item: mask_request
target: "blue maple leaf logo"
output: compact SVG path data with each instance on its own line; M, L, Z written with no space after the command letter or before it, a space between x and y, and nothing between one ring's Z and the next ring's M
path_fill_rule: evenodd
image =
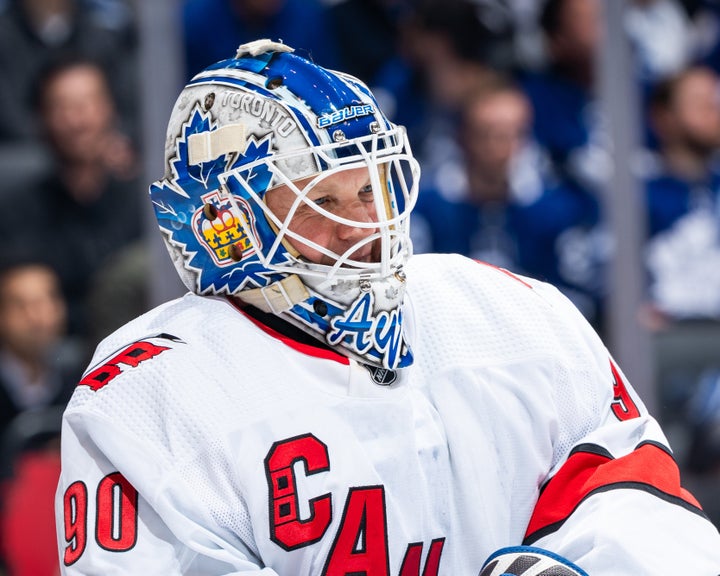
M193 134L211 131L217 128L209 114L202 111L198 105L193 111L183 128L177 143L177 156L170 162L174 177L151 185L150 194L160 228L168 234L171 242L182 249L187 268L196 271L199 293L233 291L248 284L262 286L269 284L272 280L264 274L266 269L255 259L221 267L215 263L207 247L198 237L193 220L204 216L198 214L205 202L203 198L219 188L219 176L231 169L239 169L239 176L248 183L261 196L269 186L272 175L266 164L250 167L242 171L242 167L256 160L272 155L270 133L259 140L252 135L249 136L246 148L242 153L223 155L213 160L192 165L189 163L188 138Z
M198 133L208 132L214 129L209 115L196 108L187 123L184 124L182 136L178 140L178 151L176 159L171 163L176 176L175 180L180 187L186 190L195 189L209 190L218 187L218 176L226 170L227 161L225 155L210 161L193 165L189 164L189 156L187 140L190 135Z
M236 161L232 164L231 169L236 169L262 158L265 158L272 155L270 148L271 134L268 134L260 140L256 140L254 136L250 136L248 144L243 154L238 157ZM240 177L250 184L251 188L257 193L262 196L270 184L272 174L266 163L239 171Z

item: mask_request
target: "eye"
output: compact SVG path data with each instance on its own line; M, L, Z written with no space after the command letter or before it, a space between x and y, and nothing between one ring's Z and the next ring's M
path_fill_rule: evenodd
M313 200L313 203L318 206L322 206L328 203L329 201L329 197L327 196L322 196L324 197L317 198Z
M371 184L367 184L367 185L363 187L358 191L358 195L359 195L362 201L368 202L373 201L373 189Z

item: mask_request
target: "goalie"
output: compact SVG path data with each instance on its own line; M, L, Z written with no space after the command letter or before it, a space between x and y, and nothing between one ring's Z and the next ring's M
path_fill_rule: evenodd
M350 576L592 575L713 576L720 574L720 536L692 495L684 490L667 440L605 348L577 310L552 286L455 255L411 255L408 227L420 173L403 129L389 122L366 86L355 78L314 65L283 44L262 40L241 46L236 55L203 70L183 89L169 119L165 176L149 188L163 240L189 293L136 319L101 342L64 415L61 474L56 502L59 549L63 574Z

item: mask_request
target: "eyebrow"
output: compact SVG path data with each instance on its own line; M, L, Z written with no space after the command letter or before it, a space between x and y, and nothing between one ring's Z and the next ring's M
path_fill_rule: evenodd
M325 180L320 182L311 189L306 192L305 196L313 192L318 192L324 194L334 193L339 190L339 186L335 184L329 183ZM372 184L372 180L368 177L364 182L357 187L358 191L367 186Z

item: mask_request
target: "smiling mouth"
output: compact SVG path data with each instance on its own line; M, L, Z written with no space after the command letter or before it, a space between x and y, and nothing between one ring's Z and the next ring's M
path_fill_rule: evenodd
M381 256L381 241L379 238L375 238L374 240L361 246L354 252L350 255L349 259L359 262L366 263L376 263L380 262Z
M351 254L348 259L359 262L368 263L373 261L373 251L371 247L365 247Z

